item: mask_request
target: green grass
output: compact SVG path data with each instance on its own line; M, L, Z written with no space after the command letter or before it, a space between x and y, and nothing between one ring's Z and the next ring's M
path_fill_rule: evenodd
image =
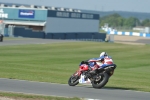
M11 99L16 100L82 100L82 98L80 99L75 97L73 98L57 97L49 96L45 96L35 95L27 94L17 93L19 94L15 93L12 93L8 92L10 93L4 92L0 92L0 97L6 98L6 97L8 98L4 100L9 100L9 99L13 100ZM2 100L1 98L0 100Z
M3 78L17 79L35 81L47 82L67 84L68 79L78 68L80 61L95 57L98 57L100 52L105 51L107 51L109 55L113 57L114 61L117 65L117 67L114 74L110 79L106 87L111 88L117 88L134 90L150 92L150 57L150 46L148 45L130 45L110 43L88 42L76 42L72 43L66 43L44 44L29 45L11 46L0 46L0 77Z
M98 31L101 33L105 33L107 32L101 29Z
M27 38L17 37L18 38L14 37L3 37L5 42L6 39L7 41L10 40L23 40L21 39L25 40L26 38L26 40L31 38Z

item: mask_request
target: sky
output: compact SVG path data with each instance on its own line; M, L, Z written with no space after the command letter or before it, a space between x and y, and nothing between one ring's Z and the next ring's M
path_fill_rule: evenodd
M40 5L56 7L72 8L77 9L89 10L104 11L122 11L139 12L150 13L150 0L0 0L0 2L12 3L27 4Z

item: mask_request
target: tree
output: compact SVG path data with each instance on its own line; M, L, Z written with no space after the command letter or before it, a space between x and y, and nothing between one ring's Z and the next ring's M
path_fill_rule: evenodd
M144 26L150 27L150 19L146 19L142 21L141 25Z
M140 24L140 21L136 18L134 17L130 17L128 18L124 21L123 26L130 27L134 27Z
M112 15L105 16L100 19L100 26L104 26L105 23L108 23L109 27L115 27L113 28L118 27L131 27L131 28L136 26L139 25L140 25L140 23L139 19L135 18L136 17L124 18L120 16L121 15L114 13L116 14L110 14Z
M123 24L123 20L124 20L120 15L115 13L116 14L114 14L107 16L101 18L100 21L100 26L104 26L105 23L108 23L109 25L109 27L113 27L122 26Z

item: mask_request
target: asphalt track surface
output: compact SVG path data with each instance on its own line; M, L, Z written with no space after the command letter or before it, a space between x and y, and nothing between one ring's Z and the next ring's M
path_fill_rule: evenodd
M130 91L118 89L111 89L107 88L97 89L92 88L92 86L90 85L82 85L72 87L67 85L68 84L56 84L52 83L36 82L27 81L23 80L7 79L0 79L0 91L11 92L19 93L32 94L41 95L50 96L54 96L71 97L88 98L92 99L103 100L150 100L150 93L146 92L142 92Z
M40 82L34 82L22 80L8 79L0 78L0 91L5 92L23 93L28 94L32 94L49 96L53 96L68 97L72 97L87 98L91 98L86 100L150 100L150 92L143 92L119 89L105 88L99 89L95 89L90 85L80 85L73 87L69 86L66 84L59 84ZM18 45L35 44L39 44L54 43L73 42L75 41L65 40L60 40L42 39L37 39L25 38L21 38L19 39L5 40L2 42L0 42L0 46L13 45ZM146 40L147 41L146 44L148 43L149 44L150 42ZM126 39L125 39L126 41L128 40ZM142 42L143 44L143 41Z
M42 39L28 38L18 38L6 39L5 41L5 37L3 41L4 42L0 42L0 46L13 45L22 45L35 44L41 44L54 43L59 43L72 42L76 42L78 41L68 40L64 40L50 39Z

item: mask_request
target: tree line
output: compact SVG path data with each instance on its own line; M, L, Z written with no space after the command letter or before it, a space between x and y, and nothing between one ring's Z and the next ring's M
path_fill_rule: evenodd
M116 13L114 14L108 15L101 18L100 19L100 26L104 26L106 22L107 24L108 22L109 27L115 27L113 28L118 27L131 27L132 28L138 26L150 27L150 19L140 20L138 18L134 17L124 18L118 14Z

